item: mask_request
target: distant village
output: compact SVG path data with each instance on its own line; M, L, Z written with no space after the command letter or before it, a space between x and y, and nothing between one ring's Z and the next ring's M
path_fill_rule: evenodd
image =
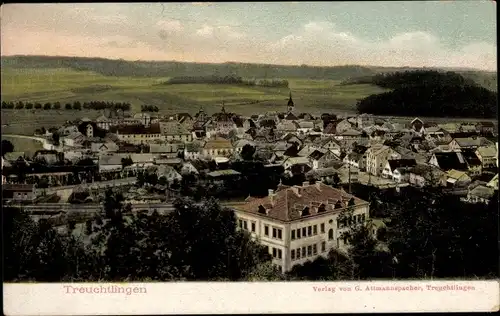
M264 169L276 175L271 182L253 184L266 194L235 196L224 199L224 189L217 197L235 210L239 229L247 230L268 246L274 262L283 271L346 243L340 237L341 224L326 220L322 214L334 214L339 208L354 207L354 220L361 222L369 218L369 204L350 193L350 185L360 184L381 189L434 186L461 197L464 203L488 203L498 188L498 152L497 127L491 122L438 123L421 118L409 119L405 122L365 114L342 117L326 113L318 117L308 113L297 113L291 93L288 102L283 105L283 111L270 112L244 117L228 112L223 103L218 113L209 116L202 108L193 116L187 113L167 115L140 113L130 116L111 111L93 121L85 118L58 127L40 130L33 137L41 141L45 149L38 151L31 157L15 150L2 156L3 203L28 206L41 215L50 217L53 212L96 207L102 200L104 188L123 188L127 202L138 210L169 210L168 201L181 194L181 186L194 187L194 178L203 183L202 188L222 186L228 191L236 187L243 174L241 162L259 161ZM310 236L325 236L312 242Z

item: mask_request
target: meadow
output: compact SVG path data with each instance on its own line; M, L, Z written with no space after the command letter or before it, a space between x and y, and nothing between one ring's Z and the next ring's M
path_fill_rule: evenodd
M15 137L5 136L2 135L2 140L5 140L4 139L9 141L13 144L14 148L14 152L22 152L29 156L33 156L36 151L44 149L41 142L35 140Z
M169 78L163 77L128 77L106 76L92 71L80 71L67 68L15 68L3 67L1 75L1 90L2 100L8 101L53 102L59 101L62 105L66 102L100 100L132 103L132 111L138 111L143 104L159 106L161 114L179 111L194 113L202 106L210 113L218 111L223 99L228 110L245 115L273 110L277 110L276 106L281 106L285 109L289 93L291 90L298 111L320 112L325 111L353 111L356 100L384 90L368 84L342 86L338 80L328 80L289 79L290 89L249 86L214 84L179 84L165 85L160 83Z

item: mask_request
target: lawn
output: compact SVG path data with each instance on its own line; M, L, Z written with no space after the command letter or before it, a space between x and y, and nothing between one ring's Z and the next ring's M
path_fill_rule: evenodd
M355 111L354 106L357 100L371 94L383 91L383 89L370 85L340 85L338 80L289 80L291 89L214 84L176 84L172 85L160 84L168 78L150 78L105 76L91 71L79 71L65 68L19 69L5 67L1 71L1 92L2 100L9 101L40 102L59 102L63 104L76 101L80 102L98 100L131 103L133 111L138 112L143 104L159 106L161 113L170 113L180 111L194 113L202 106L207 112L212 113L219 110L223 99L227 110L245 115L285 109L290 90L296 105L296 111L316 113L329 112L343 113ZM3 133L22 134L32 134L36 128L54 126L79 117L95 118L103 113L96 111L68 111L63 110L2 110L2 119Z

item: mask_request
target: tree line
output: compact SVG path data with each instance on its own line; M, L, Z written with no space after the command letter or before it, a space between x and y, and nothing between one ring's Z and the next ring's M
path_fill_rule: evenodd
M159 112L159 110L158 106L150 105L141 105L141 112Z
M384 93L371 95L357 102L357 110L361 113L368 113L379 115L417 116L438 117L444 116L455 117L478 117L489 118L496 117L497 109L497 93L491 91L474 83L473 81L453 72L423 71L410 71L402 73L382 74L373 76L370 83L393 90ZM370 80L365 78L363 82L368 83Z
M70 110L80 110L84 109L91 110L101 110L108 109L113 110L130 111L131 107L130 103L119 102L99 101L82 102L78 101L71 102L63 104L59 102L47 102L43 104L38 102L30 102L16 101L18 102L10 101L2 101L2 109L36 109L51 110L49 109L57 110L61 109Z
M252 86L273 87L283 87L288 88L289 83L287 80L279 79L270 79L272 80L264 79L244 79L238 76L222 76L212 75L210 76L185 76L173 77L167 80L164 84L231 84Z

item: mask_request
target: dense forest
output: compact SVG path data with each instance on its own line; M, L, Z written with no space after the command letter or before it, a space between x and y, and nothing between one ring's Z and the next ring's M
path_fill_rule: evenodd
M370 83L392 90L387 92L366 97L357 103L357 110L361 113L369 113L379 115L416 116L439 117L445 116L454 117L470 117L495 118L497 111L497 94L475 83L472 79L468 79L459 74L452 72L424 71L408 71L388 74L379 74L369 78L365 77L358 79L355 83Z
M167 281L190 280L231 281L328 280L404 279L459 278L498 278L498 200L494 199L488 204L463 204L458 197L444 195L440 190L407 188L400 193L373 191L367 197L371 203L371 216L385 216L385 228L380 228L375 237L371 232L370 220L366 225L349 220L352 211L348 208L340 214L340 220L348 224L345 236L351 245L345 253L332 248L327 255L294 267L290 273L282 275L273 269L266 248L253 241L247 231L235 230L236 220L233 211L222 208L214 199L204 200L199 204L185 198L175 201L175 211L166 215L141 213L133 214L123 202L123 196L106 190L103 214L87 221L79 234L75 228L75 222L67 220L67 233L58 232L45 221L34 222L26 213L11 209L4 213L4 275L7 282L37 281L42 282L81 281Z

